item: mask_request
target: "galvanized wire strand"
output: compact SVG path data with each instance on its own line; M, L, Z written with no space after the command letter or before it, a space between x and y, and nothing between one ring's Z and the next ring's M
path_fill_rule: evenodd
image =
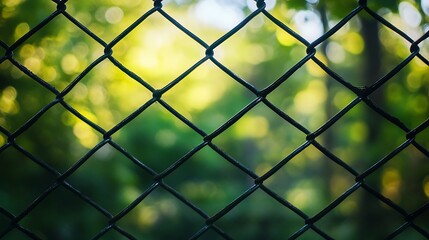
M201 239L207 231L212 230L225 239L233 239L226 231L217 225L222 218L255 192L259 190L302 219L303 225L288 238L297 239L307 231L312 231L325 239L333 239L325 230L314 225L322 219L358 189L364 190L405 218L404 223L397 227L387 238L392 239L411 227L422 236L429 239L429 232L413 221L429 209L429 202L410 213L365 182L366 179L388 163L403 150L412 145L424 155L429 158L429 150L416 140L416 136L429 127L429 118L412 129L404 123L371 100L371 95L386 84L416 57L429 67L429 60L420 53L420 44L429 37L429 30L416 40L411 37L367 6L367 1L360 0L354 9L324 34L311 43L266 10L266 3L262 0L255 1L256 10L250 12L243 20L212 43L207 43L164 10L162 0L155 0L152 8L142 14L110 42L106 42L78 20L67 11L67 0L51 0L57 4L57 9L9 46L0 38L0 47L6 52L0 58L0 64L6 61L10 63L52 95L53 100L40 109L16 130L12 132L0 126L0 132L8 139L0 148L0 154L10 148L14 149L57 179L50 185L16 216L0 205L0 214L11 220L8 226L0 232L0 238L4 237L12 230L16 229L32 239L42 239L36 233L20 224L33 210L58 188L62 187L102 214L106 219L106 225L95 234L93 239L100 239L110 231L114 231L129 239L138 239L127 231L126 226L120 226L119 220L126 216L158 188L164 189L169 194L201 217L204 223L199 230L192 235L189 239ZM316 56L316 47L327 41L352 19L362 12L366 12L375 20L395 33L410 44L410 54L386 74L369 86L355 86L342 77ZM115 46L155 13L161 16L183 33L192 41L200 45L203 52L202 57L160 89L157 89L115 57ZM242 29L257 16L264 17L306 48L306 55L265 88L259 89L224 65L216 56L216 49ZM45 27L54 19L62 16L104 49L104 53L86 67L60 91L44 80L14 58L14 52L32 36ZM253 93L253 99L216 129L208 133L165 100L162 95L171 90L206 61L210 61L245 90ZM269 170L260 176L253 170L233 157L213 141L234 125L250 111L260 104L278 116L286 123L303 133L302 143L279 161ZM355 183L313 216L309 216L300 209L265 185L265 181L274 175L310 145L314 147L330 161L355 178ZM364 104L379 116L404 132L405 141L360 173L324 146L317 138L333 126L358 104ZM70 105L65 98L93 69L104 61L109 61L119 70L144 87L145 91L152 93L152 97L109 129L105 129ZM127 151L126 147L115 142L113 135L133 121L155 103L158 103L165 110L201 137L201 141L195 146L159 173L144 162ZM329 76L340 85L354 93L355 98L313 132L282 110L266 97L288 81L292 75L311 60ZM153 182L137 198L115 215L107 211L104 207L69 183L67 179L86 163L104 145L110 145L115 151L123 156L135 166L143 170L151 176ZM253 180L253 184L213 215L208 214L196 204L164 181L166 177L175 172L193 156L205 148L209 148L234 168ZM102 140L89 150L63 173L33 155L26 149L17 143L17 139L36 123L52 108L60 106L102 136Z

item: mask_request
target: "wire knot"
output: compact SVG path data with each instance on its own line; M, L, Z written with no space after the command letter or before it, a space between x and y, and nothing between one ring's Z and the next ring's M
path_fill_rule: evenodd
M213 138L212 135L208 135L203 138L204 142L210 143L211 142Z
M266 4L264 0L257 0L257 3L256 4L258 8L265 8L266 6Z
M263 183L265 179L261 177L257 178L254 180L254 183L257 185L259 185L263 184Z
M16 139L14 135L10 135L9 137L8 135L7 142L13 145L15 144Z
M113 52L112 48L108 47L107 46L104 50L104 54L108 56L110 56L114 53Z
M154 0L154 7L157 8L162 8L162 0Z
M7 49L5 53L5 57L8 59L12 58L14 54L12 50L8 49Z
M412 44L411 44L410 48L410 52L413 53L418 53L420 50L419 46L417 45L419 44L414 43Z
M66 10L66 6L64 1L59 1L57 5L57 10L60 11L65 11Z
M411 139L415 138L416 134L417 133L413 130L411 131L409 131L406 135L406 139Z
M359 0L359 5L363 6L364 7L368 6L367 5L367 0Z
M214 55L214 50L213 49L209 47L209 48L206 49L205 53L207 57L213 57Z
M110 141L111 140L111 136L110 132L106 132L104 133L103 134L103 139L105 140L109 140Z
M314 141L315 137L313 133L311 133L307 135L306 138L307 141Z
M267 94L268 96L269 91L266 89L264 89L258 92L258 96L260 96L262 98L266 98Z
M163 93L162 91L158 90L154 90L153 93L153 98L157 99L158 101L160 99Z
M360 184L364 183L364 179L365 181L364 176L360 175L355 178L355 182L360 183Z
M307 50L306 48L306 53L309 54L315 54L316 52L316 48L315 50L314 46L310 46L312 45L308 46Z
M305 224L312 225L314 224L315 220L314 218L308 218L306 219L305 220Z

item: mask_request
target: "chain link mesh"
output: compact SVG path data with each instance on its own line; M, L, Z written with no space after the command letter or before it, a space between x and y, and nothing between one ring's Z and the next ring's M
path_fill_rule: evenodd
M266 4L263 0L259 0L254 3L257 8L231 30L211 44L207 43L185 27L165 11L161 0L155 0L151 9L144 14L109 43L99 37L67 11L67 0L52 0L58 5L55 11L11 45L0 41L0 46L6 52L0 59L0 63L8 61L49 92L53 93L56 97L15 131L11 132L0 126L0 132L7 137L7 142L0 147L0 153L12 148L20 152L55 177L56 181L47 188L29 205L17 215L0 206L0 214L9 220L9 225L1 229L0 238L7 237L11 231L18 230L32 239L40 239L37 233L22 226L21 221L41 204L59 187L63 187L105 216L107 224L92 238L100 239L110 231L114 231L129 239L138 239L117 223L140 203L157 189L163 189L196 213L205 223L190 239L202 238L207 231L212 230L225 240L233 238L216 223L257 190L261 190L273 199L302 219L303 225L288 238L296 239L310 229L324 239L333 239L327 232L316 224L358 189L362 189L385 204L403 217L403 224L396 228L387 238L394 238L407 229L414 229L422 237L429 238L429 231L414 222L416 218L428 211L429 202L411 212L406 210L383 195L365 182L368 177L387 163L404 149L412 145L428 159L429 150L415 140L417 135L429 127L429 119L412 129L372 102L370 96L415 58L419 58L428 67L429 61L420 52L419 45L429 37L429 32L415 40L386 20L367 6L366 1L362 0L356 3L356 8L323 35L313 42L309 42L265 9ZM369 87L356 87L340 76L316 56L316 48L322 44L361 12L365 12L382 25L395 32L411 44L409 56ZM159 14L205 49L205 56L165 87L157 89L142 79L135 73L120 63L113 55L113 48L143 22L153 14ZM305 56L269 86L260 90L239 77L231 70L216 59L216 49L245 26L254 18L259 15L263 16L306 47ZM83 70L64 90L60 91L31 71L15 59L14 52L27 40L60 15L64 16L84 33L98 43L104 49L104 53ZM263 175L259 175L229 155L220 147L213 142L216 138L258 105L265 105L274 113L306 135L305 141L297 148ZM254 99L237 113L212 132L208 133L200 128L189 119L163 100L163 96L192 72L206 62L211 62L254 95ZM268 187L264 183L281 169L287 167L287 163L310 146L315 147L336 165L348 172L355 179L355 183L323 209L313 216L308 215ZM316 138L325 132L359 103L363 103L384 119L401 129L405 139L399 146L363 172L358 171L324 147ZM159 172L151 168L138 158L125 150L127 146L122 146L113 140L112 136L148 109L153 103L158 103L201 137L200 143L163 171ZM110 129L106 129L91 120L65 100L68 95L87 74L103 61L109 61L126 74L152 93L152 98ZM313 61L339 84L353 92L355 99L342 109L315 131L310 131L279 108L267 98L276 89L309 61ZM68 179L100 149L108 144L139 168L152 176L152 184L136 199L115 216L101 205L68 182ZM244 191L239 196L213 215L207 213L174 188L163 181L165 178L179 169L194 155L204 148L210 148L224 159L253 180L252 186ZM103 135L103 140L91 149L65 172L61 172L33 155L16 141L48 111L55 106L60 106Z

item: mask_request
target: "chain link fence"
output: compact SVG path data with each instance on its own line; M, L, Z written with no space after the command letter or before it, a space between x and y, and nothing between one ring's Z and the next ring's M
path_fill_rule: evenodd
M164 10L163 1L157 0L153 1L153 8L146 12L110 42L106 42L69 13L67 0L55 0L56 10L12 44L8 45L0 39L0 47L4 53L0 59L0 64L9 62L44 89L47 93L55 95L55 99L49 102L13 132L0 125L0 131L6 140L0 147L0 168L5 168L4 162L7 158L6 152L13 149L29 159L45 172L51 175L55 178L31 203L17 212L0 205L0 215L3 220L0 226L0 238L13 239L12 232L19 232L30 239L44 239L40 234L23 224L27 216L33 212L53 194L61 188L78 197L88 207L95 209L105 219L100 223L93 223L100 229L91 238L96 239L108 238L112 232L125 239L142 239L128 230L126 225L120 222L134 209L161 188L172 198L184 205L201 221L200 228L191 235L188 239L230 239L234 238L224 225L220 224L223 218L232 212L258 191L276 202L279 212L282 208L288 209L289 214L300 219L301 225L294 230L292 234L283 238L297 239L311 232L317 237L328 239L335 238L319 223L358 190L363 191L384 204L390 210L401 216L402 222L385 237L390 239L400 236L404 232L412 230L418 238L429 238L429 229L415 220L429 213L429 202L410 211L396 203L366 181L373 174L387 164L405 149L412 146L423 156L426 163L429 159L429 151L426 146L427 138L420 142L415 139L429 127L429 118L412 129L371 100L374 93L387 83L414 59L418 58L428 71L429 61L420 51L421 45L429 36L428 31L416 39L411 37L367 6L367 1L363 0L356 2L356 7L315 41L310 42L293 30L286 24L266 10L266 3L262 0L254 1L256 10L252 11L236 26L212 43L208 43L188 29ZM371 85L364 87L357 87L341 76L316 55L320 47L332 36L359 14L364 12L368 13L372 20L396 33L411 45L407 57ZM173 26L189 37L204 50L206 55L164 87L157 89L124 65L114 57L114 47L140 25L154 15L161 16ZM266 88L259 89L237 75L216 58L217 49L253 19L258 16L262 16L305 47L305 56ZM29 39L42 30L59 16L63 16L104 49L104 53L77 75L63 90L59 90L43 78L35 74L16 59L15 52ZM165 96L188 76L206 62L211 62L241 86L251 92L253 100L212 132L207 132L191 119L164 100ZM291 125L305 136L301 144L281 160L261 174L250 168L226 152L223 147L216 143L216 139L251 111L261 105L269 109L271 113ZM279 171L289 167L288 163L309 147L313 147L322 153L333 164L354 178L354 183L322 209L310 215L265 184ZM149 91L152 95L147 101L117 124L110 128L99 125L84 113L68 102L67 97L96 66L106 61L110 62L118 69ZM364 104L380 117L402 131L403 141L396 148L361 172L328 149L318 138L329 131L338 121L355 108L359 104ZM309 62L315 63L334 81L354 94L354 99L313 132L269 100L269 96L281 86L302 67ZM155 170L141 158L127 151L128 147L117 142L111 137L143 114L154 104L158 104L199 136L200 142L161 171ZM63 171L49 164L18 143L19 139L52 109L59 106L102 135L102 140L87 152L69 168ZM221 160L233 166L240 173L251 179L250 187L246 187L237 197L212 214L207 212L164 179L181 170L192 157L207 148L212 149ZM114 215L104 204L90 197L69 181L78 170L88 164L92 156L105 146L109 146L136 169L142 170L142 175L150 175L150 182L143 192L127 206ZM190 169L186 174L205 174L203 169ZM368 207L358 211L373 211ZM164 231L170 231L169 226L165 224ZM79 239L79 232L74 232L74 237ZM18 169L6 169L13 173ZM242 226L230 226L239 230ZM61 213L58 218L51 221L60 221ZM17 162L15 168L21 167ZM54 151L50 148L43 151ZM0 178L3 182L9 179ZM218 178L222 178L220 171Z

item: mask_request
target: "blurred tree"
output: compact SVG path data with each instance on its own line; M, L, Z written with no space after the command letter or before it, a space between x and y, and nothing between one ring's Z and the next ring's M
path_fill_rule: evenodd
M162 181L212 217L254 184L253 178L234 166L240 164L261 176L305 142L305 135L272 111L264 103L260 103L201 150L193 152L204 140L202 135L211 133L257 97L252 91L261 90L272 84L306 55L306 46L288 34L260 13L242 29L214 49L214 58L230 70L225 72L205 57L205 48L177 28L159 12L153 13L112 48L113 61L105 59L84 76L64 97L65 104L56 103L14 141L29 153L24 155L9 140L9 136L64 91L93 62L103 55L104 47L153 6L152 1L125 1L117 3L102 0L77 3L69 0L66 11L101 39L95 40L61 14L13 50L13 60L3 56L0 61L0 146L0 206L13 214L19 214L44 191L55 182L55 171L63 173L103 140L103 133L112 129L111 141L98 150L66 181L99 204L113 215L118 214L154 184L154 175L163 172L184 156L190 157ZM354 86L369 87L408 55L410 44L363 12L317 47L316 57ZM354 184L354 177L329 159L313 146L309 146L263 183L274 192L293 204L311 218ZM310 60L266 97L270 102L310 131L316 130L357 96L337 82ZM361 173L404 141L404 132L379 116L364 103L360 103L317 139L323 146ZM68 190L60 187L19 223L45 239L92 238L108 224L108 219ZM187 239L205 225L204 220L165 189L159 186L117 224L138 238L153 239L168 238ZM216 223L234 238L259 239L263 237L278 239L290 236L304 225L304 220L292 211L283 208L264 192L259 189ZM428 200L427 152L410 146L384 167L371 175L365 182L410 212ZM383 237L404 222L395 218L395 214L361 189L315 225L336 238L351 238L366 235ZM411 130L428 118L427 63L415 59L393 78L368 97L376 104L402 121ZM164 1L164 11L210 45L246 17L257 5L251 1L176 1ZM356 1L267 1L267 10L312 43L358 5ZM36 1L2 0L0 4L0 53L5 56L6 50L56 9L56 4ZM417 39L423 35L428 17L415 1L371 1L369 7ZM21 64L52 87L51 91L17 68ZM116 131L116 125L142 106L146 107L143 112ZM198 128L199 132L178 119L164 106L171 106ZM70 106L98 127L94 129L63 106ZM421 21L413 26L406 25L412 18L403 11L416 13L415 8ZM167 90L159 102L151 102L154 89ZM427 130L417 135L416 141L427 149ZM51 172L35 165L31 158L40 160L56 170ZM7 217L0 216L0 232L9 225ZM419 44L422 54L428 55L427 40ZM202 59L203 63L188 74L181 75ZM312 230L308 230L301 239L315 239ZM213 239L219 236L210 231L201 238ZM110 230L105 239L118 239L114 231ZM383 227L368 224L368 219L376 219ZM238 77L247 82L248 89L233 79ZM5 236L19 240L15 230ZM131 70L133 74L125 73L118 65ZM421 216L417 223L424 226L425 218ZM138 167L132 160L137 159L143 167ZM130 160L119 148L132 155Z

